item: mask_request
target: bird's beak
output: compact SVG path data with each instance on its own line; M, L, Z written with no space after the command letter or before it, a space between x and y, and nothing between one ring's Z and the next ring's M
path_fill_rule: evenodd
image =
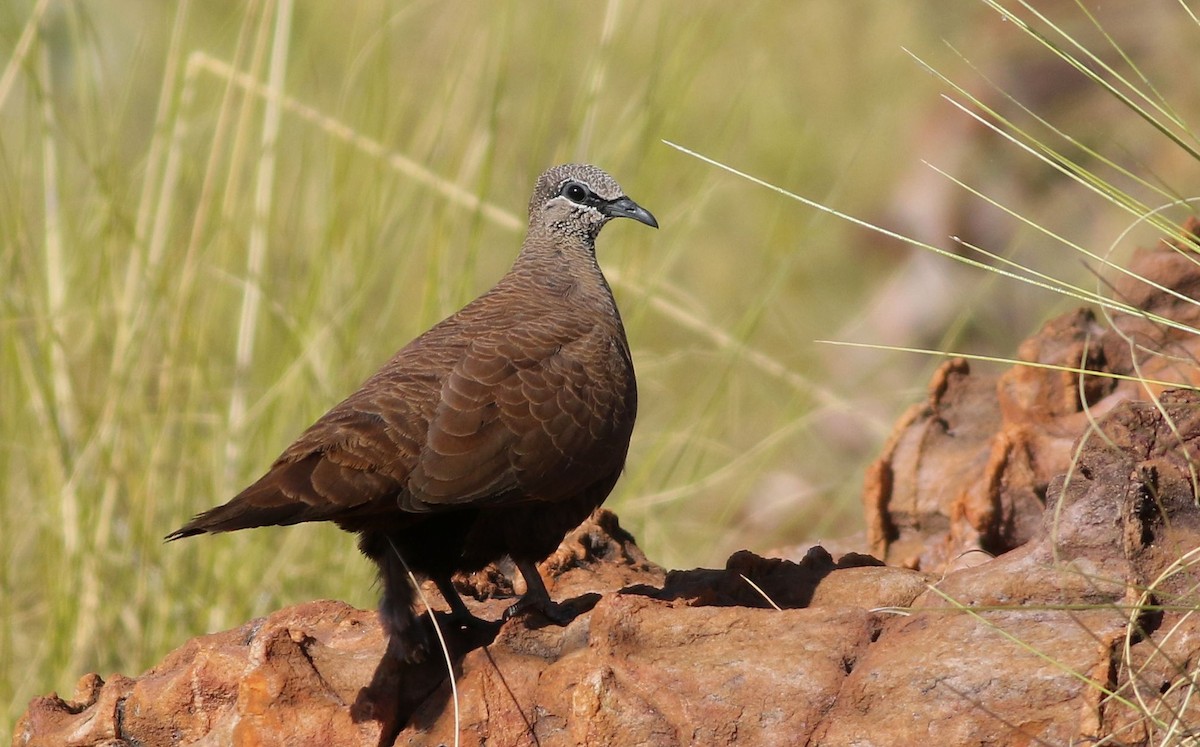
M658 222L650 212L627 197L623 196L605 203L601 208L601 213L614 218L630 218L658 229Z

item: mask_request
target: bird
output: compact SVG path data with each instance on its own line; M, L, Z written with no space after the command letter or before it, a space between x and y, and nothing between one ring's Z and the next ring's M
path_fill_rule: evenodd
M419 625L411 576L432 580L450 607L450 619L463 626L490 625L472 615L452 583L455 572L473 572L508 556L525 580L526 593L504 613L503 619L530 608L563 625L569 620L562 607L553 602L536 567L608 497L624 468L637 411L637 387L630 349L617 304L596 258L596 237L611 220L624 217L658 229L656 217L627 196L612 176L591 164L573 163L551 167L538 177L529 204L527 234L509 271L491 289L404 346L359 388L318 419L281 453L265 474L226 503L199 514L165 538L169 541L200 534L327 520L358 536L358 549L378 566L381 591L379 613L384 632L403 660L423 660L429 639Z

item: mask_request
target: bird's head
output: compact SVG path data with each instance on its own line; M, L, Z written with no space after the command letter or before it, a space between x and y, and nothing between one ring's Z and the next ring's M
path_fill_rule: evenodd
M530 226L547 230L555 234L581 236L594 240L603 226L613 218L630 218L656 228L659 224L651 213L626 196L621 188L611 176L597 167L586 164L565 164L548 169L539 177L530 202Z

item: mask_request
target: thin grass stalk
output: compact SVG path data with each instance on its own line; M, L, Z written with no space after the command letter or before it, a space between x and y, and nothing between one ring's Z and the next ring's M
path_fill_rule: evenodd
M68 293L68 271L64 253L57 138L59 129L54 107L55 90L47 45L41 44L37 51L37 74L41 95L43 218L43 242L46 289L46 340L50 385L50 414L53 419L61 474L71 476L62 482L58 501L65 563L78 568L80 572L64 580L71 591L63 598L70 599L87 596L86 591L98 587L95 564L85 561L91 554L85 547L91 538L85 535L75 471L78 467L78 441L80 434L76 395L70 377L71 366L65 346L71 334L64 323ZM77 608L63 614L73 620L74 633L69 639L66 665L70 670L78 667L92 637L94 617Z
M226 477L231 479L246 422L247 396L259 315L263 299L262 278L267 254L269 224L274 187L277 141L280 128L282 108L277 100L268 100L264 112L260 146L261 153L257 172L254 205L249 241L245 280L235 353L235 367L228 414L228 436L225 453ZM276 8L271 57L268 74L268 86L273 90L284 90L293 5L291 0L279 0Z
M1066 282L1030 268L956 237L951 237L956 243L992 260L1010 267L1019 273L1028 273L1033 280L1027 281L1065 296L1096 305L1106 310L1143 316L1160 324L1194 334L1200 334L1195 328L1177 321L1141 310L1123 302ZM1017 211L995 200L936 167L931 168L966 191L1051 239L1100 264L1153 287L1186 303L1197 304L1196 300L1186 296L1151 279L1140 276L1120 264L1067 239ZM1175 205L1168 205L1153 209L1129 227L1135 226L1150 214Z
M927 590L947 603L952 611L964 613L1022 649L1030 653L1059 671L1079 681L1086 686L1096 689L1109 698L1128 707L1135 707L1131 701L1099 683L1085 673L1078 671L1007 630L987 617L983 613L1000 609L992 606L967 606L933 585L927 585ZM1072 606L1046 605L1043 609L1069 611L1080 611L1093 610L1098 608L1118 610L1117 605L1094 605ZM1026 611L1034 608L1026 607L1021 610Z
M587 90L585 96L585 110L582 118L583 122L576 146L575 161L587 161L592 149L592 138L597 120L600 94L603 89L610 61L609 50L621 8L620 0L609 0L605 4L604 16L601 25L598 46L595 54L588 56L592 61Z
M64 325L64 310L67 293L67 280L63 253L56 134L57 129L53 104L53 86L47 48L42 44L37 51L37 73L42 94L41 104L42 148L43 265L45 274L46 316L44 333L49 377L48 415L52 424L58 464L64 475L69 474L75 455L78 432L78 423L74 391L69 376L69 365L64 345L68 335ZM66 553L73 559L80 552L82 540L79 516L79 499L72 480L63 483L59 504L62 518L62 536Z
M1119 82L1130 94L1122 91L1073 54L1058 45L1023 19L1017 16L996 0L982 0L987 4L1028 35L1098 85L1195 159L1200 161L1200 152L1187 143L1164 123L1137 103L1134 98L1139 99L1162 115L1173 125L1186 131L1186 124L1175 117L1173 112L1164 107L1131 83L1100 57L1056 25L1046 16L1024 0L1019 0L1020 5L1082 53L1084 58Z
M942 96L946 101L985 127L1047 165L1137 218L1141 218L1149 212L1148 206L1052 148L1038 138L1018 126L963 87L914 54L905 50L919 64L963 96L978 112L949 96ZM1168 198L1172 197L1108 159L1101 158L1103 162L1150 189L1158 192ZM1007 94L1000 91L1011 101L1027 113L1071 143L1076 142ZM1155 223L1164 234L1183 239L1187 235L1180 227L1165 221Z
M245 154L251 143L255 128L254 117L257 108L251 105L247 94L243 98L234 132L233 144L228 158L229 166L219 217L233 225L239 221L238 208L245 201L241 184L243 176L241 166L248 159ZM255 80L260 78L270 50L270 30L271 2L265 2L262 8L262 16L255 19L251 14L245 23L256 25L256 33L253 44L248 77ZM189 69L195 69L199 78L199 72L204 70L204 62L207 57L203 52L193 52L189 57Z
M170 361L180 348L185 304L190 297L199 271L198 255L204 231L207 226L214 201L221 159L226 153L226 140L229 136L230 122L237 105L236 87L227 78L217 113L213 136L203 173L203 177L193 216L188 242L184 252L177 292L173 294L174 304L169 317L172 321L167 347L168 363L164 368L164 372L172 367ZM186 121L186 115L191 113L197 78L201 71L196 54L192 52L185 66L184 91L180 98L180 118ZM238 66L246 54L250 43L250 23L243 23L239 29L232 65ZM246 16L252 17L257 14L260 2L253 0L247 4Z
M1188 128L1182 117L1136 63L1136 62L1103 26L1093 12L1087 8L1081 0L1075 0L1075 5L1104 38L1126 66L1135 73L1140 82L1154 95L1162 109L1172 121L1186 130ZM1137 88L1133 87L1134 91L1140 93Z
M225 78L269 102L273 101L289 112L313 124L326 133L351 145L367 155L384 163L390 168L430 188L449 201L470 211L479 211L497 226L514 232L525 227L525 221L509 211L484 201L476 194L438 175L410 158L388 148L379 141L363 135L346 124L262 83L253 76L236 70L227 63L202 52L197 52L194 56L198 67Z
M1140 220L1153 213L1145 202L1114 186L1106 179L1056 150L986 105L979 99L959 87L955 86L975 106L996 121L992 121L946 95L945 100L991 130L1057 171L1077 182L1111 203L1116 205ZM1168 200L1177 199L1177 195L1168 192L1081 143L1026 107L1006 93L1004 95L1025 113L1060 137L1069 144L1133 181ZM1153 223L1162 233L1178 240L1188 239L1189 235L1179 224L1163 219L1156 219Z
M177 7L160 88L153 133L145 161L146 167L135 219L133 246L126 269L126 274L116 311L116 327L109 375L112 386L120 386L124 379L123 371L131 364L130 347L146 314L138 307L145 302L146 294L145 268L148 263L149 239L152 227L163 219L155 217L163 208L164 175L165 165L164 152L168 147L174 128L169 128L168 123L173 106L183 36L191 0L182 0ZM114 390L107 399L111 404L120 399Z
M1195 11L1187 4L1187 0L1178 0L1179 3L1183 11L1187 14L1194 24L1200 27L1200 17L1197 16Z
M49 0L38 0L30 14L14 47L13 52L0 77L0 110L2 110L15 83L18 73L23 69L34 42L38 36L38 29L49 5Z
M745 451L734 456L706 474L685 482L658 491L638 494L637 502L639 509L648 509L652 507L687 499L726 482L731 482L743 475L747 465L760 461L763 453L785 443L799 431L810 425L807 418L799 418L758 439L755 444ZM693 433L689 432L684 435L686 445L696 446L696 440Z
M1006 357L971 354L960 352L900 346L831 340L824 339L815 342L836 346L882 350L935 356L950 359L959 358L984 362L1056 371L1136 383L1199 391L1200 387L1193 387L1179 382L1151 379L1141 375L1132 375L1053 364L1015 359Z

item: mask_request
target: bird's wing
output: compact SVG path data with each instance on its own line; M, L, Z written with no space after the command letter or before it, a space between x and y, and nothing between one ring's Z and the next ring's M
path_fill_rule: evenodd
M559 318L554 326L533 324L507 328L475 338L445 380L417 461L408 479L409 510L427 510L469 504L494 504L522 500L558 500L570 496L603 475L621 467L632 425L632 374L623 342L604 327L583 321L572 325Z
M404 350L354 394L325 414L284 451L267 473L228 502L196 517L171 536L332 519L350 527L386 514L394 521L396 510L419 513L476 504L495 504L524 500L557 500L569 497L622 467L633 419L632 375L623 341L599 325L555 319L555 324L499 325L486 333L448 346L429 336Z
M437 394L436 373L423 377L406 374L411 369L420 370L420 362L406 359L422 357L402 350L392 362L365 383L364 387L326 413L290 445L263 476L225 504L204 512L169 537L174 538L205 532L228 531L259 526L291 524L310 521L350 519L395 508L420 449L428 415L421 407Z

